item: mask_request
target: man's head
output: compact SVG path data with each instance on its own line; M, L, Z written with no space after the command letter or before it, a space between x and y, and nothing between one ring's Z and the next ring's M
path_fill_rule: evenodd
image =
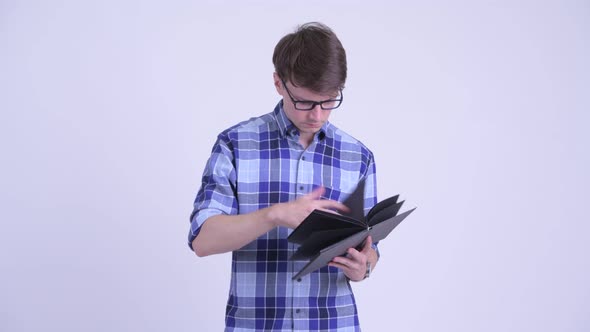
M341 43L331 29L321 23L308 23L301 26L294 32L282 38L276 46L273 56L273 62L275 66L274 83L276 90L283 98L283 108L288 118L299 130L303 140L309 142L313 136L328 120L332 109L338 107L342 100L342 92L346 78L346 55Z
M320 23L313 22L302 25L294 32L283 37L276 45L273 56L275 71L281 79L292 84L296 87L302 87L319 94L328 95L340 90L344 87L347 73L346 53L341 43L333 31L328 27Z

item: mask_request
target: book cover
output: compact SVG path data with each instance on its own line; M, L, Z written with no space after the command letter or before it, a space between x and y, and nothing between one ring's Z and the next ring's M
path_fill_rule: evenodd
M415 208L400 214L397 214L404 202L398 202L399 194L379 202L364 217L364 181L360 181L354 192L343 203L351 209L351 214L343 215L315 209L288 237L288 241L300 245L297 251L292 255L291 260L309 260L305 267L292 278L295 279L312 272L328 264L334 257L345 254L350 247L356 248L363 244L364 240L370 235L375 243L388 236L394 228L402 222Z

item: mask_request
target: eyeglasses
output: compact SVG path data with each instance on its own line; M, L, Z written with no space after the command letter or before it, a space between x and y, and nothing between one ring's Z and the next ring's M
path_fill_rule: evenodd
M294 105L295 109L303 111L309 111L315 108L316 105L320 105L321 109L326 110L330 110L338 108L341 104L343 100L343 96L342 89L339 90L339 98L335 99L331 99L317 102L316 101L300 100L295 100L291 93L287 87L285 81L281 79L284 86L290 98Z

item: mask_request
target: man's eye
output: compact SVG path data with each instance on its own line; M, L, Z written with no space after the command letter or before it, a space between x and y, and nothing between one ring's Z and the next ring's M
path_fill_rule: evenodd
M303 101L302 102L298 102L299 106L304 107L310 107L314 105L314 103L313 102Z

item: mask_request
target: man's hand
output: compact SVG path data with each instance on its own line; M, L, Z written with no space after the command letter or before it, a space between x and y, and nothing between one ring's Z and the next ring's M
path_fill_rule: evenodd
M334 210L349 212L349 208L337 201L320 199L325 190L323 187L318 187L310 193L291 202L276 204L271 207L272 211L272 219L277 226L283 226L294 229L315 209L323 210L336 213Z
M361 251L359 251L354 248L349 248L346 257L338 256L333 259L328 265L342 269L345 275L352 281L360 281L364 279L367 268L367 262L371 262L371 267L374 268L377 261L377 255L375 251L372 247L372 240L371 236L368 236Z

